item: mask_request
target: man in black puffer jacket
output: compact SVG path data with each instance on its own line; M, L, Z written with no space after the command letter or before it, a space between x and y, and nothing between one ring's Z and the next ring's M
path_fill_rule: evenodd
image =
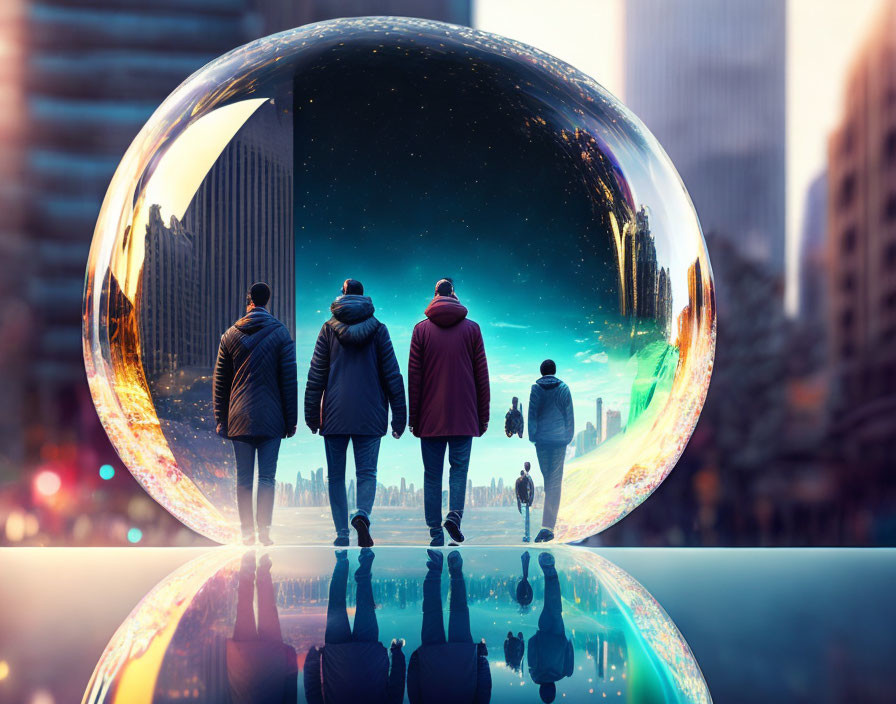
M324 435L328 472L329 498L337 537L333 545L346 547L349 543L348 511L345 484L346 452L351 439L355 459L357 508L350 523L357 530L359 547L371 547L370 520L376 489L377 463L380 441L387 431L389 405L392 411L392 434L397 440L405 429L407 414L404 384L387 328L373 316L374 307L359 281L348 279L343 283L343 293L331 305L332 318L323 325L317 340L309 370L304 403L306 423L313 433Z
M218 434L232 440L237 464L237 502L244 544L255 543L252 502L253 482L256 452L258 457L257 523L259 540L266 545L272 544L269 534L273 510L276 466L281 439L294 436L297 424L297 378L295 345L286 327L265 309L271 295L269 284L259 282L253 285L247 295L247 313L222 336L213 378L215 420Z
M566 449L574 437L574 416L571 395L568 386L555 376L556 364L549 359L541 363L540 371L542 375L532 387L529 400L528 423L529 440L535 444L538 463L544 478L545 494L542 528L536 537L534 542L545 542L553 540L561 494L563 471Z

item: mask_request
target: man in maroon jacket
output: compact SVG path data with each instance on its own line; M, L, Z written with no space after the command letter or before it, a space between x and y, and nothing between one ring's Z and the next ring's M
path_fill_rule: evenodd
M413 435L420 438L424 472L424 513L433 546L445 545L441 512L442 480L446 447L449 455L449 512L443 525L452 540L459 543L465 540L460 528L463 513L472 439L485 433L488 426L490 394L487 361L479 325L467 318L467 309L458 301L451 279L442 279L436 285L435 296L425 311L426 319L416 325L412 336L408 369L409 425Z

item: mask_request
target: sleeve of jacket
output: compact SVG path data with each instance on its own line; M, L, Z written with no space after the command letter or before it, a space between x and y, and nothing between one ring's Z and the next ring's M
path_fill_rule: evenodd
M415 650L412 654L409 661L407 671L407 693L410 704L423 704L423 699L420 687L419 670L419 653Z
M423 343L419 326L414 328L411 340L408 367L408 425L416 430L420 409L420 399L422 383Z
M233 381L233 366L232 359L222 336L213 375L213 403L215 424L221 424L226 433L227 427L230 395Z
M473 342L473 368L477 397L479 422L480 428L484 428L489 423L490 393L489 374L483 338L478 324L475 328L475 336Z
M298 392L297 383L297 367L295 343L284 328L283 334L285 339L280 348L279 371L280 391L285 423L287 432L297 427L297 396Z
M377 342L379 349L379 358L381 366L380 372L385 385L392 412L392 429L399 433L403 431L407 422L407 409L404 383L388 330L385 325L381 325L377 338Z
M479 654L478 660L477 685L475 699L476 704L489 704L492 688L492 683L490 669L487 657Z
M534 443L536 439L538 424L538 418L540 399L540 394L537 385L533 385L530 392L528 414L528 435L529 441Z
M575 432L574 410L570 390L568 386L564 385L565 429L565 437L567 445L572 442Z
M321 659L321 654L319 648L312 646L307 654L303 669L304 687L306 700L311 704L323 704L323 700L320 665Z
M329 372L329 344L326 325L322 327L317 339L310 364L307 380L304 399L304 409L305 421L308 426L315 430L320 428L321 402L328 382Z
M405 656L401 648L396 648L392 650L391 667L387 689L387 704L402 704L404 697L406 674L406 663Z

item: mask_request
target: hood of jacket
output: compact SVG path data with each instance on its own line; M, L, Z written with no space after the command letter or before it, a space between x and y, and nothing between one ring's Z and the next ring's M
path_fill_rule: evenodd
M547 375L536 380L536 384L546 390L552 389L557 387L563 382L555 376L551 375Z
M361 344L367 341L379 327L380 323L373 315L375 309L369 296L346 294L336 298L331 305L330 309L333 317L326 324L331 327L341 342L347 344Z
M241 341L245 348L251 350L272 331L267 329L279 325L280 321L264 308L256 307L248 312L233 325L246 336Z
M446 328L455 325L466 318L468 311L466 307L461 304L455 296L435 296L427 307L424 312L427 318L440 327Z

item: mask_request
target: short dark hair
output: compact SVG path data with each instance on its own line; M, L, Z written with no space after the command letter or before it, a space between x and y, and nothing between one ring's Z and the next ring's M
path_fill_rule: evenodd
M344 294L349 295L363 295L364 291L363 284L357 280L349 278L344 281L342 289Z
M445 296L452 295L454 291L453 279L446 277L437 282L435 289L435 294L439 296Z
M257 282L251 286L247 294L247 302L259 307L265 306L269 301L271 297L271 288L267 283L261 282Z
M556 373L556 365L554 361L550 359L546 359L541 363L540 368L540 373L544 376L548 375L552 375Z

